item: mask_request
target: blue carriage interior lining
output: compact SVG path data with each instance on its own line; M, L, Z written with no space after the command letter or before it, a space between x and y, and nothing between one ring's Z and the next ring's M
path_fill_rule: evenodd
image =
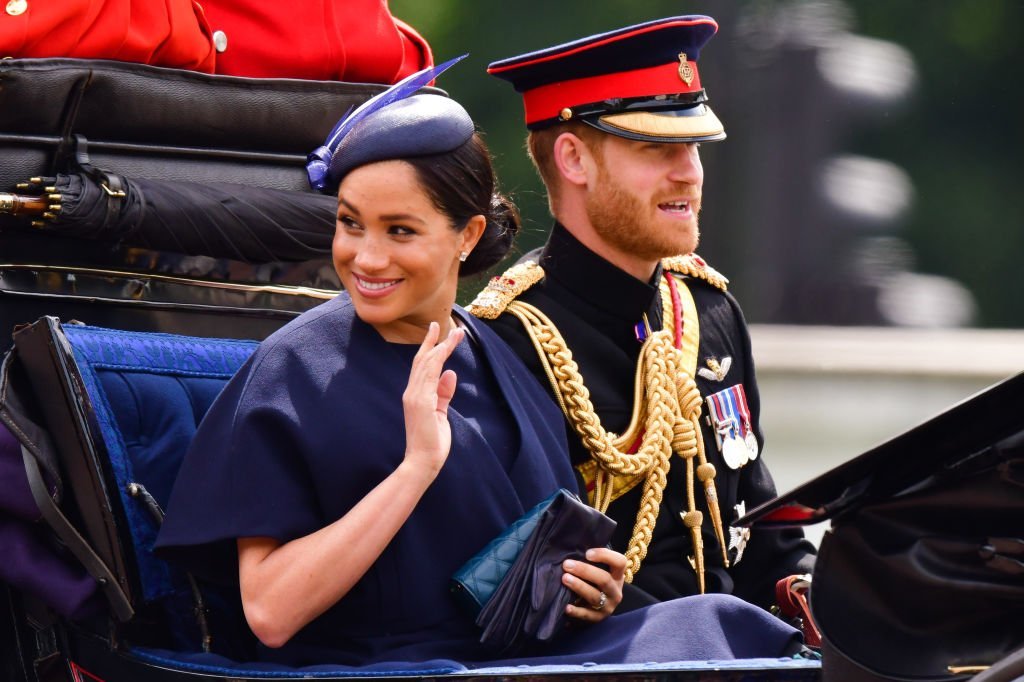
M145 616L134 621L159 620L156 641L179 651L201 651L212 642L213 650L239 657L254 643L241 617L236 594L218 587L200 586L186 573L154 556L152 550L178 469L200 421L225 384L255 350L258 342L115 330L67 323L61 327L80 377L83 395L84 425L107 472L111 505L124 511L119 536L130 544L124 551L133 557L136 601L133 607ZM154 638L132 622L124 629L148 642Z
M180 463L201 419L224 385L256 348L258 342L180 336L168 334L133 332L67 324L62 327L71 347L91 404L95 429L105 448L127 520L144 600L150 603L174 592L173 575L167 564L153 556L152 547L159 529L159 510L165 509ZM152 496L159 508L154 508L145 493Z
M171 641L135 641L126 636L117 657L121 671L127 662L136 673L150 665L175 670L187 680L198 674L250 679L335 678L410 676L498 676L587 674L635 672L662 674L668 671L747 670L772 671L771 679L814 680L821 664L812 660L764 659L741 661L696 661L640 666L591 665L521 666L514 668L470 668L456 661L396 662L363 667L321 665L300 669L234 660L238 647L204 652L193 609L195 596L187 575L153 555L152 548L160 524L160 510L166 506L179 465L201 419L229 378L236 372L256 348L257 342L114 330L67 323L54 331L65 336L75 370L80 376L85 427L105 464L124 514L118 522L128 525L121 537L130 540L137 581L137 608L154 610L166 619ZM231 600L205 586L202 592L212 613ZM211 625L210 630L215 642L222 632ZM91 660L102 674L102 658ZM214 624L231 628L230 619ZM237 643L238 632L227 633Z

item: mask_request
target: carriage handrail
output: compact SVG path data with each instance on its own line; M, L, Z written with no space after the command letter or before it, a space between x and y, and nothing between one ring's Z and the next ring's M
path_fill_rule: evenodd
M206 147L164 146L156 146L97 140L89 138L89 148L94 151L143 152L171 156L215 156L222 159L278 163L303 167L307 160L305 154L296 154L248 151ZM30 144L59 144L64 138L58 135L6 134L0 132L0 143L9 142L21 145Z
M303 296L327 300L334 298L338 294L338 290L324 289L293 285L278 285L246 284L197 279L149 272L37 264L0 263L0 269L21 270L29 271L36 270L46 270L70 274L97 275L101 276L143 278L183 285L256 293L279 294L294 296Z

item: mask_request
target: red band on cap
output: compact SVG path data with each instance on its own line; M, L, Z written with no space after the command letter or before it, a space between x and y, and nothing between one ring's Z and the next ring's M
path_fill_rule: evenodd
M698 92L701 88L696 62L688 61L693 76L689 86L680 75L680 62L675 62L637 70L608 74L548 84L523 93L527 125L537 122L558 117L562 109L609 99L647 97Z

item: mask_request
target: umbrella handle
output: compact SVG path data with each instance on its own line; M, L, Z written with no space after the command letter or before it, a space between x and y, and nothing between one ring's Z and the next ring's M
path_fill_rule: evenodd
M0 192L0 215L25 216L33 218L40 217L46 220L55 220L62 210L62 195L56 191L56 178L33 177L28 182L20 183L15 187L20 190L35 190L43 192L38 195L23 195ZM41 220L32 220L32 227L43 227L45 223Z
M42 215L50 210L50 200L48 196L31 196L8 193L0 193L0 215L29 216L33 217Z

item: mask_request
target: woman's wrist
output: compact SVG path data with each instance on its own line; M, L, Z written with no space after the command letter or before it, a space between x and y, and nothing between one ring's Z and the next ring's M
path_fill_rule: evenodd
M431 463L425 462L421 459L416 457L410 457L408 451L404 460L398 467L395 472L403 482L420 488L424 490L430 486L436 478L440 470L440 466L436 466Z

